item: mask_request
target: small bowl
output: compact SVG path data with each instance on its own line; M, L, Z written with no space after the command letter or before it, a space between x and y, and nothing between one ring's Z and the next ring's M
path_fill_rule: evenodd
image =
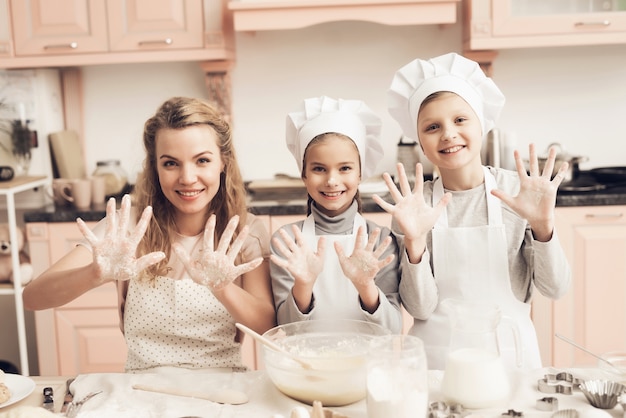
M267 331L264 336L283 348L312 365L313 369L307 369L284 354L264 345L261 348L266 371L273 384L284 394L299 401L312 405L314 400L320 401L325 406L344 406L366 398L366 382L368 350L371 339L377 336L390 334L390 331L376 324L358 320L309 320L280 325Z
M604 371L614 376L610 379L617 381L621 383L626 383L626 352L622 351L611 351L613 352L608 352L600 356L607 361L598 360L598 367ZM606 361L610 362L611 364L608 364ZM612 365L616 367L610 366Z
M626 386L616 382L607 380L584 380L579 386L584 395L591 405L597 408L604 409L611 409L615 407L620 399L620 395L626 391Z

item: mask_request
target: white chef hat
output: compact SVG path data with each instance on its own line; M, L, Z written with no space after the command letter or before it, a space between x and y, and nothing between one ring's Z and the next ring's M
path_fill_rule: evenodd
M324 133L338 133L349 137L356 145L360 155L361 163L361 176L362 180L372 176L378 163L382 158L384 153L380 142L381 120L364 102L357 100L334 99L326 96L305 99L298 110L287 114L286 139L287 147L295 158L300 171L302 173L304 153L309 143L317 136Z
M422 102L430 95L439 91L449 91L457 94L465 100L476 113L481 122L484 137L495 125L505 101L505 97L492 80L488 78L477 63L455 53L449 53L427 60L417 59L409 63L396 72L388 92L388 109L390 114L400 125L405 135L415 140L419 140L417 129L417 117Z

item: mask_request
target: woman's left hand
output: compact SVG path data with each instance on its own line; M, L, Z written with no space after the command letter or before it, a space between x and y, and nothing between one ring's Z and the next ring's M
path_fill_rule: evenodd
M244 226L231 245L231 241L239 221L239 216L233 216L229 222L220 239L216 250L214 250L214 239L216 220L215 215L211 215L206 224L203 240L203 247L196 257L192 259L184 248L178 243L173 243L173 250L180 259L194 282L208 287L213 291L221 290L241 275L253 270L261 264L264 259L260 257L246 263L236 266L235 259L248 235L248 226Z
M378 247L374 250L374 246L381 232L380 227L373 230L368 239L366 234L365 227L361 226L358 230L354 249L350 257L346 256L343 248L340 243L335 242L334 246L342 269L345 275L353 282L355 286L363 286L373 282L379 271L393 261L395 255L391 254L380 261L380 258L391 243L391 237L389 236L382 241Z
M499 198L520 216L528 221L536 239L544 242L550 240L554 226L554 209L556 205L557 191L569 166L567 162L562 163L555 177L551 180L556 157L556 148L551 148L542 172L539 172L539 166L534 144L529 145L529 173L527 173L518 150L514 152L517 170L520 180L520 189L518 195L513 197L500 190L493 190L492 194Z

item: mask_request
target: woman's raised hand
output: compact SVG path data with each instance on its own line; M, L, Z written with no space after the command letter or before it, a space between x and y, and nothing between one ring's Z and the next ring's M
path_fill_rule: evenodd
M239 222L239 216L235 215L231 218L218 243L217 249L214 249L214 241L216 217L213 213L206 222L202 250L192 259L186 250L178 243L173 243L173 250L180 259L193 281L197 283L208 287L213 291L221 290L240 276L258 267L263 261L262 256L243 264L235 265L235 260L241 249L249 233L248 226L244 226L233 242L233 236Z
M82 219L77 220L79 229L91 245L93 254L93 259L102 282L115 280L124 281L138 276L141 271L165 258L165 254L161 252L153 252L142 256L137 260L136 251L138 245L145 233L152 214L152 208L148 206L144 210L139 221L133 230L129 229L131 206L131 199L129 195L125 195L122 199L119 217L116 208L116 203L114 198L109 199L106 208L106 226L104 238L100 239L89 229Z
M356 286L364 286L373 281L380 270L392 262L394 258L393 253L381 260L380 258L391 243L391 236L386 237L374 251L374 246L381 232L380 228L375 228L370 235L368 240L366 233L365 227L361 226L357 232L356 240L353 252L350 256L346 256L343 248L340 243L336 242L334 246L342 269L345 275Z

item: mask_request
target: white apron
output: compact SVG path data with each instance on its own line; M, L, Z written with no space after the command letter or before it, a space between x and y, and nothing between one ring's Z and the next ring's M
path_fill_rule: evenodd
M313 288L313 293L315 300L315 308L311 319L363 319L363 313L360 305L358 292L351 281L345 276L341 268L334 246L334 242L339 242L343 248L346 254L351 254L354 249L358 227L366 227L365 219L358 212L354 219L352 234L346 235L322 235L325 239L325 250L323 270L318 277ZM312 214L305 219L302 229L304 239L310 249L316 249L319 236L315 236L315 222Z
M485 188L488 210L488 226L448 228L447 213L445 209L432 230L432 245L433 267L439 292L439 300L454 298L469 300L478 300L498 305L502 311L502 315L511 318L517 325L520 332L523 360L523 367L532 369L542 367L535 329L530 317L530 304L524 303L518 300L511 289L505 231L503 223L500 200L490 193L496 186L495 178L484 166ZM450 324L448 316L439 304L432 316L426 321L416 321L411 332L424 340L429 369L444 370L450 338ZM501 356L508 368L516 368L513 334L502 321L498 337ZM443 196L444 192L442 182L440 178L434 182L432 201L433 207Z
M237 370L245 369L242 363L239 343L235 341L236 330L233 317L206 286L199 285L191 280L180 262L176 259L169 262L172 269L168 277L157 277L154 284L132 280L129 284L124 313L124 326L128 352L126 365L127 371L143 371L166 367L178 367L190 369ZM198 237L178 237L179 241L192 256L201 248L202 234Z

